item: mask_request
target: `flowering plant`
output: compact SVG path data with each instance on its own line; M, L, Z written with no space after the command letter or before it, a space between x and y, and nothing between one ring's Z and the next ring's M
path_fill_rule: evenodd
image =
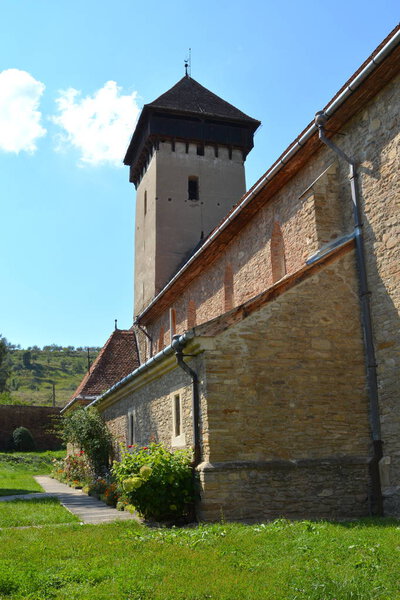
M79 453L69 455L64 459L63 464L63 469L66 480L72 482L76 485L80 483L88 481L91 477L91 471L89 463L86 457L83 452L77 452Z
M194 495L192 470L190 464L192 456L190 451L184 450L178 450L172 452L160 444L152 443L148 446L142 447L135 446L131 451L122 451L122 458L120 462L114 462L112 472L116 480L120 484L129 500L145 518L150 518L158 520L175 519L189 514Z

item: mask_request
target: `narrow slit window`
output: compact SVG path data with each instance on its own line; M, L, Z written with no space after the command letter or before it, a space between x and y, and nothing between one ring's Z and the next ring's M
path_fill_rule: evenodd
M128 414L128 445L132 446L135 442L135 417L134 410Z
M181 432L181 411L180 396L175 394L174 399L174 433L175 437L176 437L180 436Z
M147 213L147 191L145 191L144 194L144 215L148 214Z
M200 200L199 199L199 184L198 177L196 177L192 176L188 178L188 199L194 201Z

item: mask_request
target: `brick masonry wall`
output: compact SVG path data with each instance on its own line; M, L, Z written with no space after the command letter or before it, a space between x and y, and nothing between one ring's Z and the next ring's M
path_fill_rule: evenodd
M34 406L0 405L0 450L6 450L8 442L12 433L16 427L22 426L29 429L37 446L38 450L48 450L60 448L62 442L60 438L52 432L54 426L60 419L60 408Z

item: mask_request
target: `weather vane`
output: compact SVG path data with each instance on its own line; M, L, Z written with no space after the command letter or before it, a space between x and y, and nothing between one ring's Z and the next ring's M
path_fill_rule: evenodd
M186 77L191 77L191 48L189 48L189 57L184 60L185 74Z

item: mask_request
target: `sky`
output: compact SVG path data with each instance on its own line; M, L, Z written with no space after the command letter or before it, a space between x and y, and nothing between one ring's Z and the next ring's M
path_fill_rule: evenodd
M10 341L23 347L52 344L80 346L102 346L114 328L114 319L118 319L118 328L129 328L133 321L133 249L135 190L122 161L141 108L169 89L184 75L184 61L191 47L191 74L194 79L263 124L255 135L255 146L246 161L247 188L259 178L397 24L399 15L398 0L322 2L318 1L220 0L189 1L82 0L0 0L0 333Z

